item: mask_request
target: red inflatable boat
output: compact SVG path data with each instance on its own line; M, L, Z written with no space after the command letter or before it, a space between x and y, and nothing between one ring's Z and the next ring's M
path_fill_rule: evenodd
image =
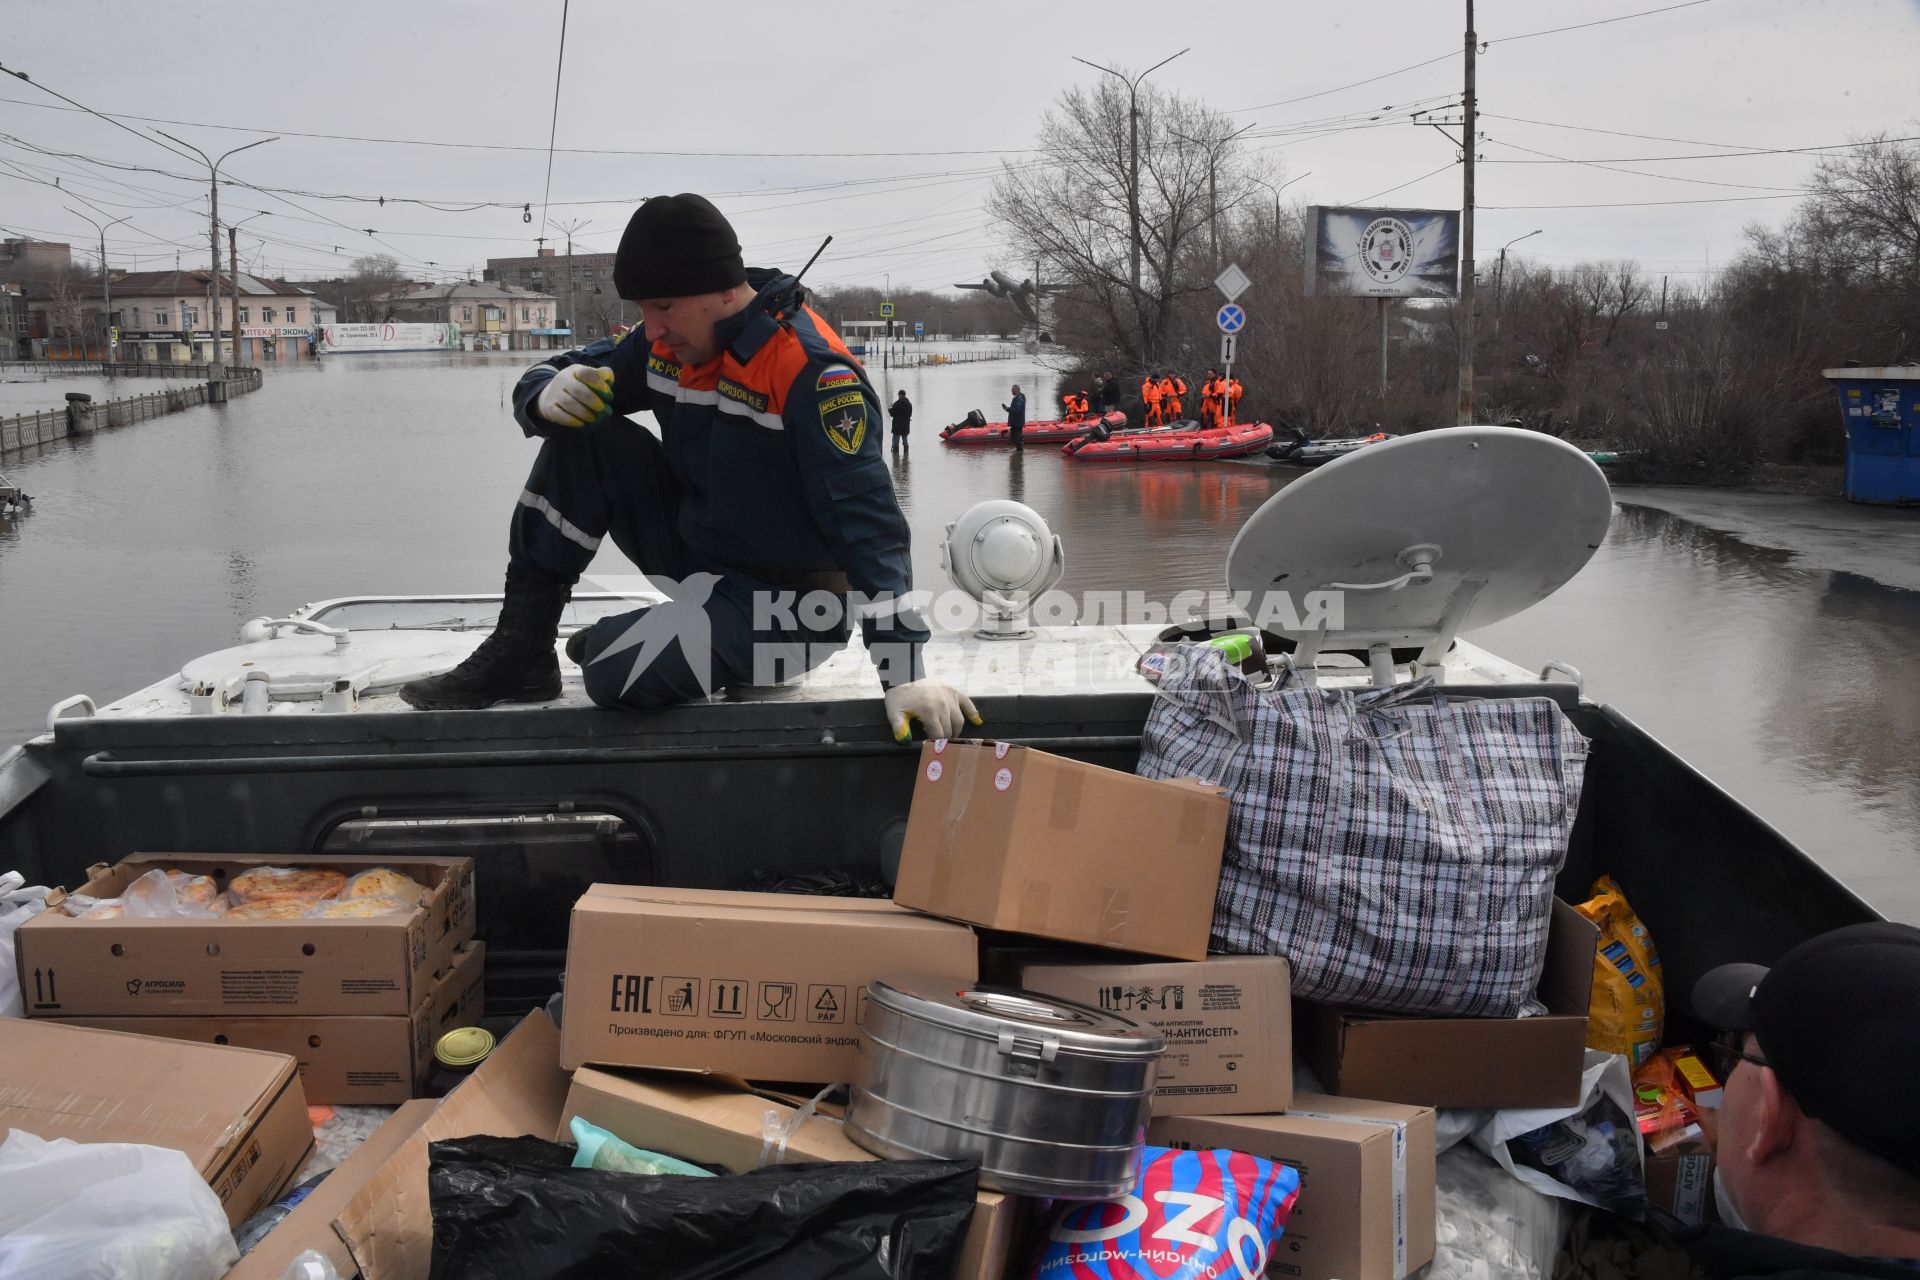
M1097 433L1069 441L1061 451L1068 456L1083 460L1146 461L1211 460L1234 458L1260 452L1273 440L1273 428L1266 422L1206 427L1195 421L1185 420L1167 426L1112 433L1103 438Z
M1022 442L1044 444L1068 441L1104 425L1109 431L1125 427L1126 413L1115 410L1098 417L1091 415L1084 419L1066 420L1045 420L1028 422L1023 429ZM1004 444L1009 442L1008 424L1001 421L977 425L955 424L944 427L939 435L947 444L962 445Z

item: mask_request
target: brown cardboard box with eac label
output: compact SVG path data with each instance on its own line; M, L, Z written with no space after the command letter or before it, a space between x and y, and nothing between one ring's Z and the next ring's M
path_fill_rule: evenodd
M586 1064L713 1071L751 1079L824 1083L854 1079L860 1067L860 1018L867 985L887 973L928 974L971 984L977 976L978 948L972 930L879 900L596 884L577 902L570 923L562 1061L568 1070Z

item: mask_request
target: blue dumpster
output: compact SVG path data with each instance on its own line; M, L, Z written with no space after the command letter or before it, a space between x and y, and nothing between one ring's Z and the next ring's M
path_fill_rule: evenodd
M1920 366L1839 368L1822 371L1838 392L1846 434L1845 496L1852 501L1881 504L1920 504Z

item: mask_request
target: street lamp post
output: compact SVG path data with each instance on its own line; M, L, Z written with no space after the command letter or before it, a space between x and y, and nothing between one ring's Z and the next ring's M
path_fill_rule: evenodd
M1266 189L1274 196L1274 230L1277 237L1280 223L1280 191L1311 175L1312 171L1306 171L1284 182L1277 187L1257 177L1250 177L1252 181Z
M1217 228L1217 197L1216 168L1219 155L1227 143L1254 127L1256 122L1251 122L1214 142L1186 135L1174 130L1169 130L1175 138L1208 148L1209 217L1210 246L1213 264L1216 269L1221 266Z
M197 147L161 130L154 130L157 134L194 151L209 166L210 180L210 278L209 285L212 344L212 364L221 365L220 352L221 316L219 294L219 264L218 167L230 156L244 150L278 140L277 136L254 141L229 150L216 160ZM191 332L187 337L191 343Z
M104 234L107 229L130 220L132 214L102 224L91 217L63 205L68 211L95 226L99 236L99 250L103 305L102 318L103 336L106 340L108 365L114 363L116 343L113 334L110 300L110 279L106 255Z
M1523 240L1542 233L1543 229L1536 229L1508 242L1500 248L1496 273L1496 288L1495 311L1493 327L1493 338L1497 342L1500 336L1503 305L1504 264L1508 248Z
M240 226L261 216L266 216L267 211L258 211L237 223L228 224L229 256L229 299L231 315L231 343L235 361L239 363L241 356L241 326L238 303L238 280L237 231Z
M1120 71L1074 56L1073 60L1116 77L1128 86L1130 102L1130 130L1128 194L1130 229L1130 266L1131 294L1140 331L1143 359L1151 360L1151 353L1146 350L1148 334L1145 311L1141 296L1141 245L1139 188L1137 88L1146 76L1188 52L1189 47L1162 60L1130 80Z

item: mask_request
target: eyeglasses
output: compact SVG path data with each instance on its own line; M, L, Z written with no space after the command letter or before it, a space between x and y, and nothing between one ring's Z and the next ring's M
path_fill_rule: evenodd
M1708 1048L1720 1080L1724 1084L1740 1061L1771 1069L1772 1064L1762 1057L1745 1052L1736 1040L1729 1038L1713 1042Z

